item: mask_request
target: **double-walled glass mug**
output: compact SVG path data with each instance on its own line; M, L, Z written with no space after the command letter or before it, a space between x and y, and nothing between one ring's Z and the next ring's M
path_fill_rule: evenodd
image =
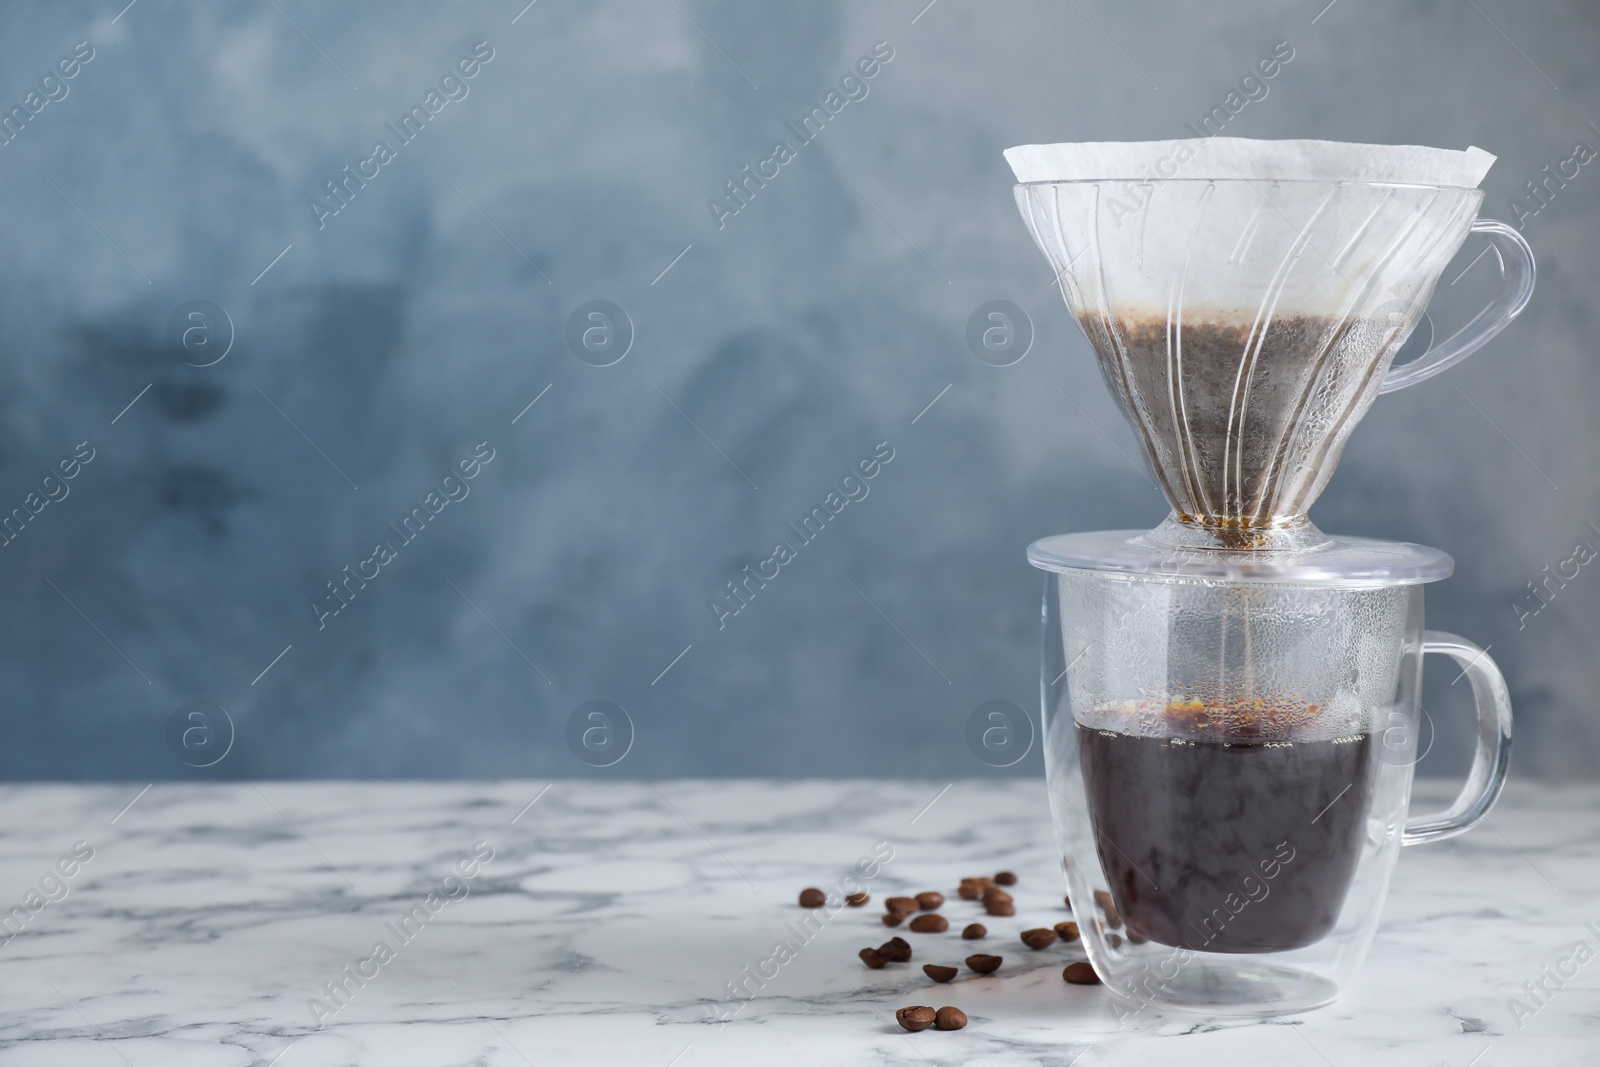
M1511 709L1503 676L1481 648L1454 635L1424 629L1423 585L1447 576L1453 564L1445 553L1413 544L1336 538L1319 550L1295 553L1182 551L1127 531L1049 537L1030 546L1029 561L1046 572L1042 690L1046 767L1053 820L1071 899L1090 961L1126 1016L1149 1006L1223 1015L1267 1016L1328 1004L1347 987L1372 942L1399 848L1461 834L1486 814L1501 790L1509 757ZM1417 746L1422 657L1429 652L1450 656L1470 680L1478 708L1478 746L1468 781L1448 812L1420 817L1407 815Z

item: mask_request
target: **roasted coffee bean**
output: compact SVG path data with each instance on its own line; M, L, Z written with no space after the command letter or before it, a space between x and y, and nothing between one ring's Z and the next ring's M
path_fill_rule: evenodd
M1014 900L1010 894L991 885L983 891L981 899L987 913L993 915L1009 916L1014 914Z
M1020 936L1021 941L1031 949L1040 950L1056 942L1057 936L1055 930L1048 928L1035 928L1024 931Z
M980 923L971 923L964 928L961 935L963 939L970 940L981 939L986 937L987 931L986 927Z
M1113 933L1106 934L1106 941L1111 948L1117 948L1121 947L1123 939L1117 934Z
M944 1006L937 1010L935 1018L935 1027L940 1030L959 1030L967 1025L967 1018L961 1010L952 1006Z
M899 912L890 912L881 917L883 924L890 927L896 927L905 921L905 913Z
M862 907L870 901L870 896L866 893L853 893L846 896L845 900L848 905L852 907Z
M982 888L978 879L970 878L962 878L958 890L958 894L962 899L975 900L980 896Z
M1134 932L1130 926L1126 931L1127 940L1132 944L1145 944L1148 938Z
M965 963L972 970L981 974L989 974L998 969L1004 959L1000 956L984 954L975 954L966 958Z
M993 876L993 880L997 885L1006 886L1016 885L1018 881L1018 876L1014 873L1010 871L1002 871Z
M888 961L879 950L869 947L861 950L858 954L865 965L872 969L882 969Z
M926 911L933 911L941 907L945 900L944 896L940 893L935 891L927 891L917 894L915 899L920 909Z
M937 982L944 983L949 982L958 975L958 969L954 967L932 964L924 964L923 969L928 977Z
M820 907L826 902L826 895L820 888L810 887L801 891L799 895L799 903L801 907L812 909Z
M925 1030L935 1022L936 1016L935 1010L931 1007L925 1006L913 1006L899 1009L896 1013L896 1019L905 1030L915 1032Z
M913 897L898 896L886 898L885 905L887 911L892 912L910 913L919 910L916 901Z
M1063 942L1070 942L1078 940L1081 935L1078 925L1071 921L1055 924L1054 931Z
M917 916L910 921L909 928L912 932L925 933L942 933L948 930L949 925L948 921L944 916L934 913L926 913Z
M912 947L902 938L897 936L880 946L877 950L886 961L896 963L909 961L912 957Z
M1100 980L1093 968L1088 962L1079 961L1069 964L1064 968L1063 977L1068 983L1083 985L1099 984Z
M1121 927L1122 922L1111 896L1106 890L1095 890L1093 894L1096 903L1105 914L1108 925L1115 929Z

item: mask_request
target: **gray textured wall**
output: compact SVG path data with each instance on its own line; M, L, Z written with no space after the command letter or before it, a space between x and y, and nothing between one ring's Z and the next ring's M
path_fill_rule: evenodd
M1030 141L1178 137L1281 40L1295 57L1229 125L1236 135L1482 146L1497 153L1485 213L1506 217L1524 182L1599 141L1595 54L1600 17L1591 5L1317 0L1305 4L795 3L701 0L452 4L178 3L9 4L0 15L0 99L14 107L82 40L94 53L0 152L0 505L57 494L0 553L3 772L12 777L978 774L962 730L984 700L1035 701L1038 578L1021 557L1028 541L1055 531L1155 524L1164 504L1127 462L1135 449L1014 210L1002 148ZM1541 269L1535 303L1510 332L1450 375L1377 403L1314 515L1324 529L1419 540L1453 553L1458 576L1430 590L1430 622L1491 644L1511 680L1520 720L1516 774L1593 775L1599 575L1587 567L1522 627L1512 603L1582 540L1599 548L1593 281L1600 273L1600 165L1590 164L1524 223ZM720 631L708 602L883 440L894 452L857 500ZM707 200L760 160L880 41L894 56L746 207L719 224ZM1028 357L1004 369L980 363L963 339L971 310L997 297L1025 307L1038 334ZM594 698L625 707L636 730L626 759L593 772L568 751L568 717ZM636 335L625 359L603 368L578 360L565 340L572 310L598 298L626 308ZM197 699L225 708L236 732L226 759L194 771L168 748L173 711ZM223 306L236 334L225 360L201 369L176 358L167 320L191 299ZM481 40L494 52L411 143L387 130ZM1440 737L1424 768L1454 772L1467 745L1462 696L1440 669L1427 696ZM320 620L311 601L385 540L399 550L347 607ZM383 138L396 152L335 216L309 203ZM387 526L446 489L457 494L408 545ZM485 440L494 458L468 483L443 478ZM1467 301L1471 277L1440 300L1441 321ZM1036 752L1005 773L1037 774ZM63 459L76 478L43 483Z

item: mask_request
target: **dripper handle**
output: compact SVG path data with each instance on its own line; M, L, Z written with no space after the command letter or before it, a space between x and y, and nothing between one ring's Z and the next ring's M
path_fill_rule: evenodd
M1472 685L1479 720L1478 743L1469 776L1454 804L1444 812L1406 820L1401 844L1412 845L1446 839L1464 833L1486 815L1499 796L1505 780L1509 762L1512 718L1509 694L1503 675L1484 649L1463 638L1443 631L1426 630L1421 651L1448 655L1459 663Z
M1525 308L1533 292L1536 272L1531 247L1515 228L1499 220L1479 219L1471 225L1470 232L1487 236L1502 265L1502 283L1495 296L1479 313L1448 339L1432 347L1420 358L1391 369L1380 384L1379 393L1389 393L1431 378L1476 351L1503 330Z

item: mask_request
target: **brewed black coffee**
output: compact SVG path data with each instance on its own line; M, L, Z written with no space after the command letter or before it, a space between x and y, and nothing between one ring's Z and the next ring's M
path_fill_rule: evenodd
M1286 951L1317 942L1333 928L1360 857L1377 750L1368 732L1329 740L1279 741L1248 738L1227 741L1132 735L1078 725L1079 751L1099 857L1117 910L1131 931L1154 942L1206 952L1243 953Z

